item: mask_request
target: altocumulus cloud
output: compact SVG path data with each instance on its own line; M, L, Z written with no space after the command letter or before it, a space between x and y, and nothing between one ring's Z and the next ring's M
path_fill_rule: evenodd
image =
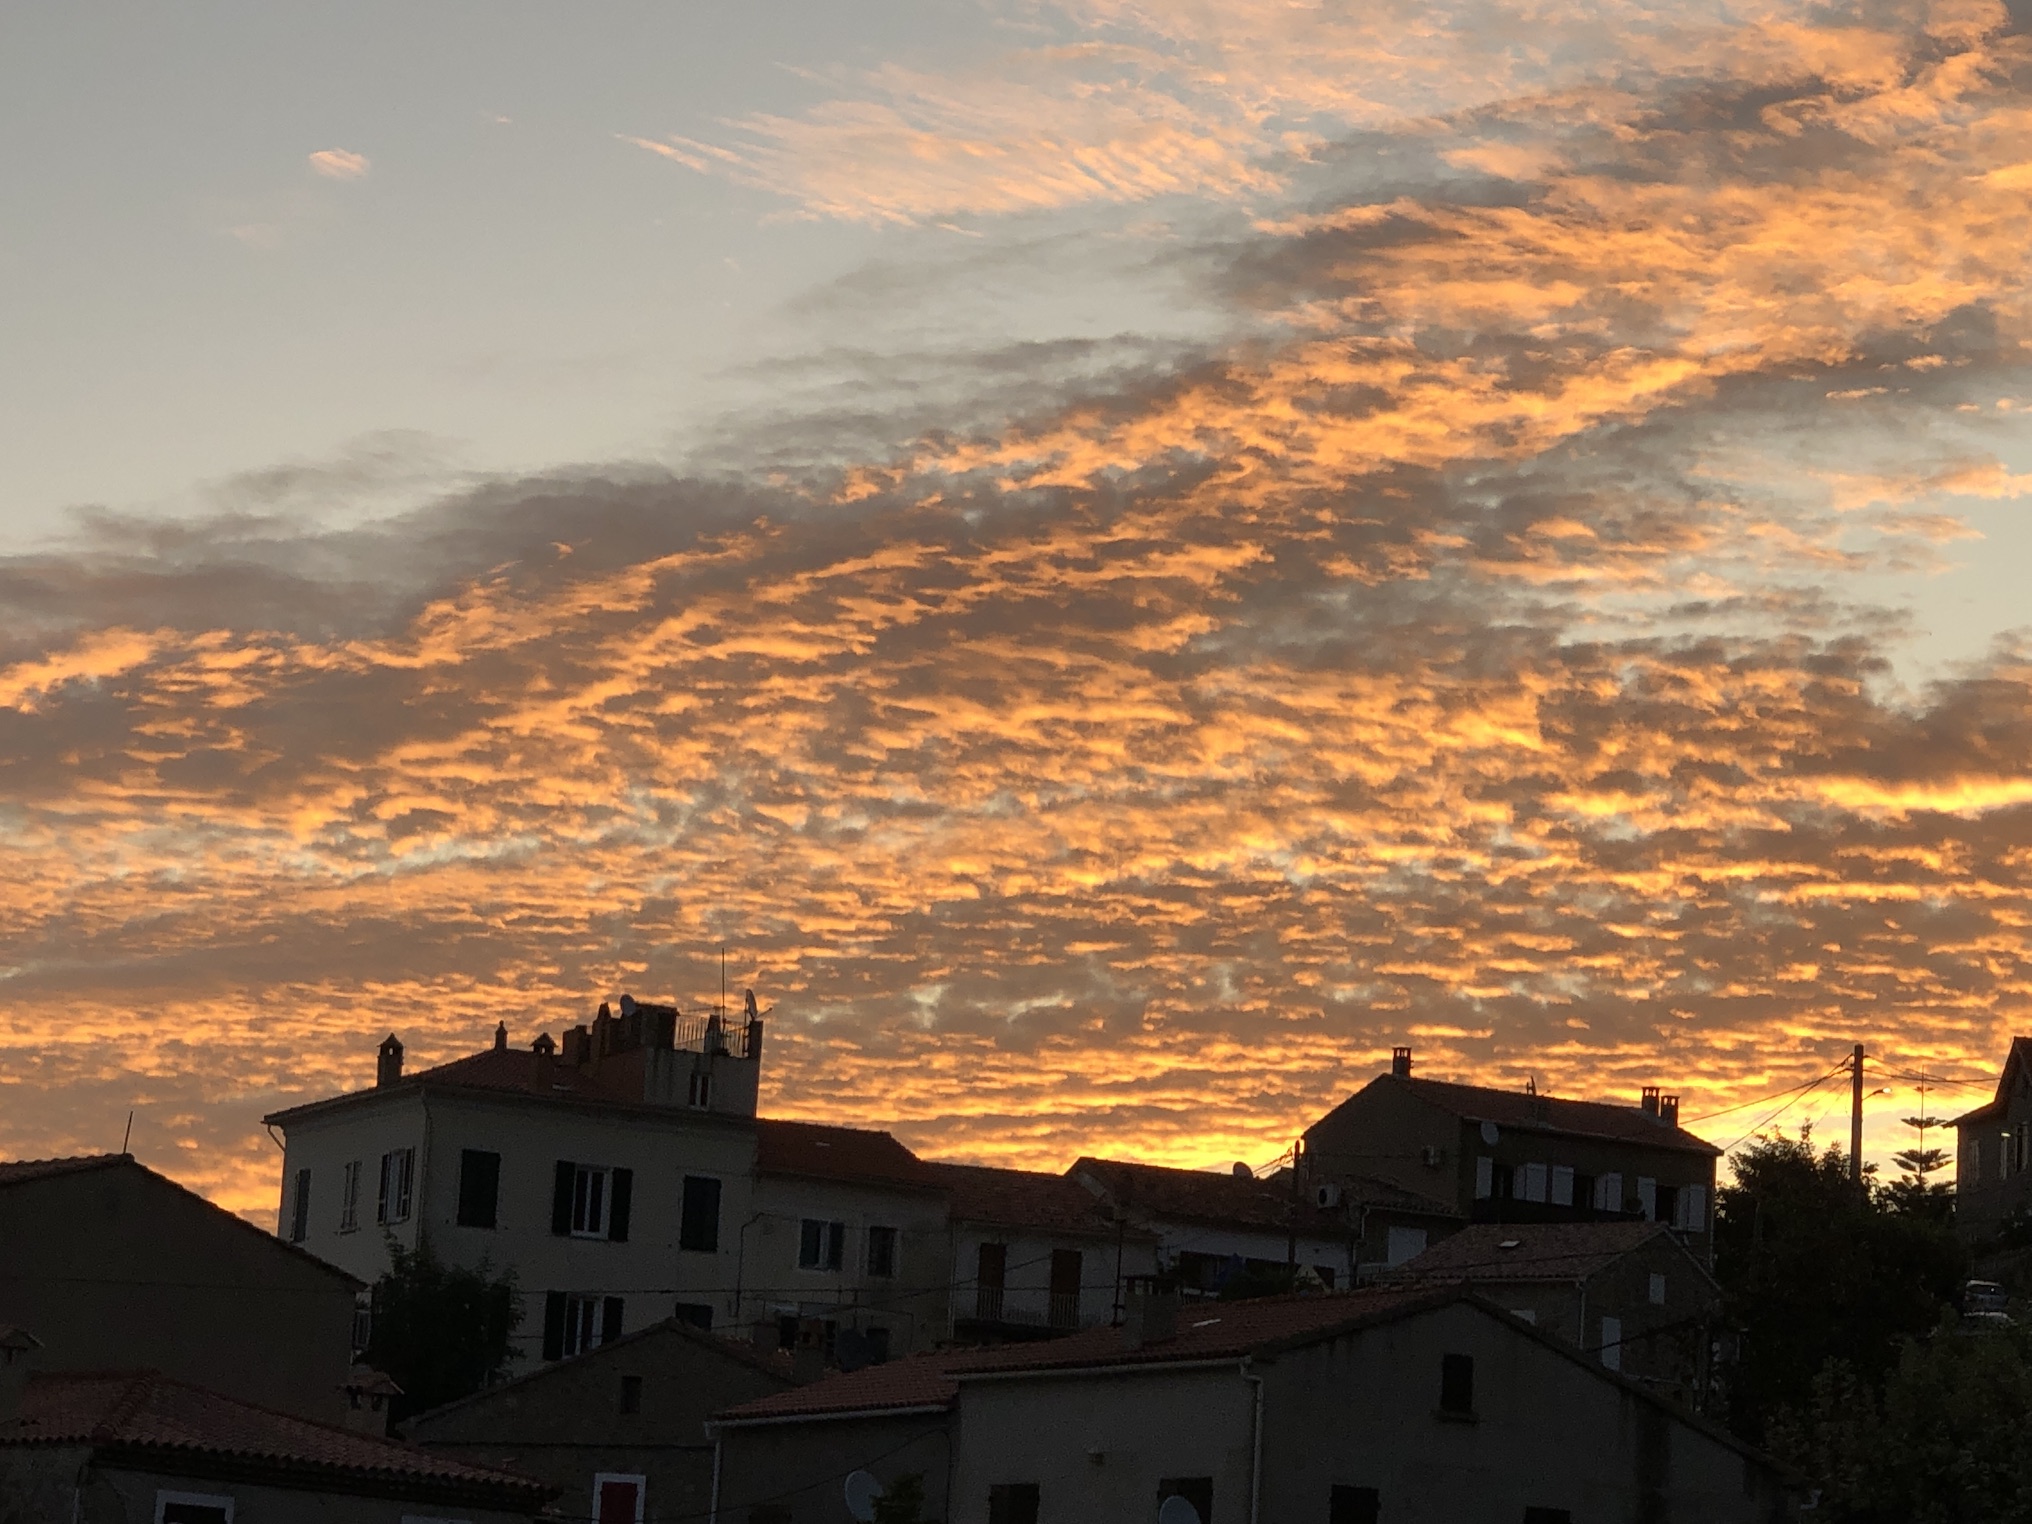
M348 150L335 148L315 151L308 155L307 162L316 174L330 179L351 180L365 178L371 167L371 161L364 155Z
M1697 1111L1810 1075L1858 1037L1913 1062L1977 1062L2020 1008L2032 962L2032 666L2009 646L1960 679L1902 693L1884 659L1898 626L1852 594L1861 574L1927 565L1962 529L1932 498L1959 483L2010 496L1993 400L2025 390L2030 48L2002 7L1871 5L1708 18L1665 67L1654 27L1564 77L1348 123L1278 168L1280 187L1178 255L1234 317L1236 343L1041 392L1034 409L765 480L617 471L488 484L374 527L319 533L252 509L194 528L99 522L70 550L0 566L0 819L11 866L0 995L9 1030L0 1153L98 1145L137 1096L159 1141L208 1150L193 1178L244 1209L272 1202L274 1159L250 1123L262 1107L359 1081L373 1040L395 1027L423 1062L481 1042L502 1015L521 1041L621 989L706 998L719 945L777 1009L769 1102L777 1113L876 1120L934 1152L1050 1166L1085 1148L1190 1162L1273 1156L1301 1123L1408 1038L1434 1068L1604 1095L1675 1083ZM1428 32L1394 21L1412 99L1444 84ZM1181 8L1173 29L1279 25L1286 7ZM1168 100L1212 89L1203 57L1173 38ZM1297 63L1281 88L1263 62L1236 90L1325 91Z

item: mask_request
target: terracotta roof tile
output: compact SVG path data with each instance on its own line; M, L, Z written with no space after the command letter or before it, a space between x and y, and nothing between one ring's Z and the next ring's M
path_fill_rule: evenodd
M1088 1189L1064 1175L1001 1168L927 1161L927 1167L950 1194L952 1216L957 1220L1069 1234L1114 1236L1117 1230L1107 1206Z
M1678 1127L1651 1116L1635 1107L1576 1100L1434 1080L1383 1074L1371 1084L1393 1084L1464 1119L1493 1122L1501 1126L1597 1138L1664 1149L1719 1155L1718 1147Z
M62 1443L169 1452L270 1465L279 1469L439 1488L466 1488L532 1506L554 1490L527 1476L468 1465L397 1443L257 1407L151 1372L39 1373L30 1379L17 1418L0 1423L0 1445Z
M730 1409L718 1417L734 1421L775 1418L840 1416L893 1409L948 1406L957 1394L957 1385L946 1372L949 1366L972 1351L942 1351L909 1356L776 1393Z
M1585 1279L1670 1230L1657 1222L1587 1222L1532 1224L1476 1224L1447 1237L1398 1268L1394 1275L1407 1280L1517 1281L1522 1280L1575 1281Z
M887 1132L777 1119L756 1119L757 1168L760 1173L798 1175L804 1177L901 1186L931 1190L941 1185L929 1166Z
M101 1155L28 1161L0 1162L0 1186L103 1168L127 1161L130 1156L122 1154Z

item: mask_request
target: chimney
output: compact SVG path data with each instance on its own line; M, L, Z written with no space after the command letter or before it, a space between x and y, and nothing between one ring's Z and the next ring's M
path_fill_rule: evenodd
M1391 1074L1396 1077L1409 1078L1412 1073L1412 1050L1409 1046L1393 1047L1392 1054Z
M532 1083L532 1089L539 1094L548 1094L552 1088L555 1043L548 1033L540 1033L531 1044L534 1057Z
M1678 1121L1679 1096L1674 1095L1662 1095L1659 1101L1659 1113L1661 1121L1668 1126L1677 1127Z
M1177 1330L1178 1296L1175 1290L1145 1284L1131 1287L1127 1295L1123 1331L1125 1344L1132 1351L1172 1337Z
M387 1375L363 1364L355 1364L341 1387L349 1400L344 1426L354 1432L385 1438L389 1433L393 1398L402 1394L402 1389Z
M378 1047L376 1088L393 1085L402 1078L404 1046L392 1032Z
M1255 1177L1252 1167L1245 1162L1237 1161L1231 1165L1231 1172L1234 1178L1253 1181Z
M506 1051L508 1047L508 1033L504 1020L497 1023L493 1046L495 1051Z
M591 1044L591 1034L586 1026L581 1025L567 1030L563 1035L560 1058L567 1067L583 1068L589 1056Z
M1660 1116L1660 1088L1655 1086L1643 1087L1640 1104L1642 1112L1646 1115L1655 1119Z
M40 1342L22 1328L0 1325L0 1425L9 1422L19 1415L29 1380L39 1364Z

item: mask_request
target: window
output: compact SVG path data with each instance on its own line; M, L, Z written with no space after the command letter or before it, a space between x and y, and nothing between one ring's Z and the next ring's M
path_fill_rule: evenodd
M1494 1162L1492 1158L1483 1156L1476 1159L1476 1178L1475 1195L1477 1199L1488 1199L1493 1195L1494 1183Z
M597 1473L593 1479L593 1524L642 1524L646 1491L646 1478L640 1475Z
M1600 1361L1606 1369L1619 1371L1621 1366L1621 1320L1615 1317L1603 1316L1600 1321Z
M1572 1167L1554 1165L1551 1171L1551 1185L1550 1198L1553 1205L1572 1206L1575 1200L1575 1173Z
M372 1292L370 1288L357 1294L355 1300L352 1331L352 1343L355 1359L360 1358L371 1342L372 1330Z
M1705 1232L1707 1225L1705 1188L1700 1185L1687 1185L1678 1190L1673 1226L1692 1232Z
M1623 1201L1623 1182L1620 1173L1612 1173L1601 1176L1596 1183L1594 1204L1597 1209L1613 1213L1620 1213L1624 1210Z
M400 1149L381 1155L376 1221L381 1224L399 1223L409 1219L412 1208L414 1149Z
M1378 1489L1337 1484L1331 1487L1328 1524L1380 1524L1380 1497Z
M621 1376L619 1399L619 1412L625 1415L635 1415L641 1413L642 1403L643 1377L637 1374Z
M1664 1274L1652 1273L1648 1279L1648 1301L1654 1305L1665 1305L1667 1298L1667 1279Z
M1083 1262L1082 1251L1057 1249L1051 1252L1049 1288L1048 1321L1050 1326L1057 1329L1076 1329L1079 1325Z
M1474 1361L1472 1356L1464 1354L1446 1354L1442 1356L1439 1411L1453 1415L1471 1415L1474 1411Z
M844 1255L845 1224L834 1221L803 1219L801 1226L799 1267L808 1270L836 1272L842 1268Z
M1572 1524L1572 1515L1570 1510L1539 1507L1526 1507L1523 1516L1523 1524Z
M1657 1221L1657 1188L1655 1179L1647 1177L1639 1177L1636 1183L1636 1191L1639 1210L1644 1218L1649 1221Z
M153 1524L233 1524L234 1502L231 1497L163 1490L157 1493Z
M1200 1524L1212 1524L1213 1479L1209 1477L1165 1478L1159 1482L1157 1496L1160 1512L1166 1500L1174 1497L1182 1499L1191 1505Z
M630 1227L633 1171L626 1169L612 1169L560 1160L555 1165L551 1229L554 1236L627 1241Z
M673 1305L673 1318L680 1323L707 1331L713 1327L714 1310L711 1305L690 1303L680 1301Z
M1971 1138L1966 1156L1968 1167L1967 1173L1971 1184L1980 1183L1982 1176L1982 1146L1980 1138Z
M1525 1201L1543 1203L1548 1200L1549 1173L1547 1165L1540 1163L1528 1163L1518 1167L1517 1198Z
M683 1180L681 1200L679 1248L686 1251L714 1252L718 1250L722 1183L718 1178L687 1175Z
M497 1210L501 1158L498 1153L478 1150L462 1150L457 1224L462 1226L490 1229L497 1227Z
M352 1232L358 1228L358 1200L362 1166L360 1161L350 1161L344 1167L342 1185L339 1232Z
M688 1104L695 1109L710 1109L713 1078L709 1070L694 1070L689 1079L688 1090Z
M308 1231L311 1187L311 1170L301 1168L296 1172L290 1231L290 1242L301 1243L306 1239Z
M996 1322L1002 1319L1007 1255L1007 1245L999 1243L983 1243L978 1246L976 1274L976 1317L982 1321Z
M870 1277L889 1278L896 1275L898 1231L895 1227L878 1225L868 1227L866 1235L866 1272Z
M988 1524L1039 1524L1040 1490L1036 1482L991 1484L988 1503Z
M619 1338L622 1333L624 1304L622 1298L552 1291L546 1295L543 1343L543 1359L555 1360L583 1353Z
M1682 1209L1680 1188L1672 1185L1660 1183L1654 1189L1654 1217L1656 1221L1666 1223L1676 1228L1682 1225Z

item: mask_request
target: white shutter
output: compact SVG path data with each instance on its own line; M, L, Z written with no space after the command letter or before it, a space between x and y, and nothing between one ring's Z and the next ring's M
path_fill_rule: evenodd
M1604 1368L1620 1371L1621 1322L1619 1318L1604 1316L1601 1320L1600 1358Z
M1598 1209L1619 1214L1623 1209L1622 1176L1617 1173L1610 1173L1599 1178L1596 1184L1596 1205Z
M1493 1171L1494 1161L1487 1156L1477 1157L1475 1195L1477 1199L1489 1199L1493 1194Z
M1544 1203L1548 1198L1548 1167L1542 1163L1529 1163L1524 1166L1524 1189L1521 1194L1525 1201Z
M1705 1190L1702 1185L1689 1185L1681 1188L1678 1199L1678 1213L1681 1220L1677 1225L1688 1231L1703 1232L1707 1228Z

